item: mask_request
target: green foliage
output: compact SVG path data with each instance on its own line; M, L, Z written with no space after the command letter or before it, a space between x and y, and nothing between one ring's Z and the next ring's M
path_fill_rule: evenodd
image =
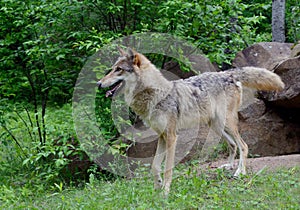
M229 65L236 52L256 42L271 40L271 1L267 2L255 2L251 1L247 2L238 0L224 1L205 2L179 0L173 1L166 0L157 2L155 1L139 1L117 0L109 3L98 1L88 4L90 10L89 17L98 16L98 24L95 23L86 40L75 43L81 49L86 49L90 51L95 51L102 45L97 42L104 43L108 42L113 38L146 31L153 31L173 34L189 40L196 44L212 61L220 65L224 62Z
M101 132L105 137L107 139L113 138L117 133L116 126L115 128L114 124L111 111L111 101L109 98L105 97L105 92L108 90L101 89L97 94L95 102L96 104L96 108L95 113L97 117L97 121L99 128L101 131Z
M153 31L173 34L188 39L193 42L214 62L220 65L224 62L229 64L236 52L256 42L271 40L271 1L252 0L246 1L237 0L221 1L205 1L167 0L161 1L153 0L149 1L125 0L103 1L99 0L91 1L41 1L35 0L19 1L3 0L0 15L1 22L0 29L0 67L1 71L0 78L0 96L16 100L36 101L44 104L49 98L51 103L61 104L67 102L71 97L76 78L86 58L102 46L121 36L147 31ZM287 1L286 11L287 23L287 40L295 42L299 39L299 0Z
M20 107L17 109L12 106L10 112L4 113L1 117L0 134L1 138L0 151L0 159L2 175L0 179L5 183L13 180L12 178L6 179L8 177L14 177L19 180L18 174L22 171L24 174L23 181L27 179L29 185L34 185L42 181L46 184L57 182L65 182L76 181L77 178L83 179L87 175L87 171L91 163L85 153L81 148L77 139L73 124L70 105L66 105L59 109L49 108L50 115L45 116L47 136L48 141L42 144L38 140L38 133L35 124L34 112L25 110L20 112Z
M290 1L286 1L286 15L287 39L288 42L292 42L295 43L300 40L300 1L298 0L288 0Z
M160 7L159 13L161 17L156 27L158 31L175 34L179 36L187 38L194 42L211 60L220 64L223 62L230 64L230 63L236 52L256 42L262 41L266 41L270 39L270 31L271 27L269 26L267 30L258 31L258 26L262 25L266 25L265 21L266 17L264 15L251 12L248 10L264 11L265 9L270 7L271 1L267 4L246 4L238 0L214 2L202 2L177 0L175 1L165 1Z
M0 87L0 95L6 97L14 98L15 100L26 99L30 101L36 100L45 102L49 96L53 102L61 103L69 99L65 96L71 93L69 91L74 83L73 75L76 75L81 64L81 59L77 55L79 53L72 49L72 44L67 38L66 34L70 28L64 26L64 20L65 16L69 11L61 9L69 7L68 3L64 3L58 1L50 3L42 1L17 1L3 0L1 9L0 18L3 22L0 29L1 61L1 72L0 79L9 78L9 82L3 83Z

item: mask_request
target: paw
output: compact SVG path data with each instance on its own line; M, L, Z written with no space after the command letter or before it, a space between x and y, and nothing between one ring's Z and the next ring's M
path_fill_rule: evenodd
M164 198L168 198L169 192L170 192L170 188L168 187L164 187Z
M233 168L233 164L227 163L229 164L224 164L217 168L221 168L221 169L225 168L227 170L232 170Z
M246 175L246 171L247 170L243 169L238 168L236 172L234 173L234 177L239 177L242 173L242 175Z

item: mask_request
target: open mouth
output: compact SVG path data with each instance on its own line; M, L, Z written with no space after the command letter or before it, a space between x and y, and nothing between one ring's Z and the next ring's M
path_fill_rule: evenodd
M122 82L124 81L121 80L115 83L115 84L111 86L113 88L109 90L106 92L106 97L112 97L118 89L122 86Z

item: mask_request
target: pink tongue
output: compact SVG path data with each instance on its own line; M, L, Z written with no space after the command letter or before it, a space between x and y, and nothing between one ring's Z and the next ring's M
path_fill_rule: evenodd
M106 92L106 97L108 97L112 95L113 95L117 88L118 89L120 87L121 83L117 85L117 86L110 90Z

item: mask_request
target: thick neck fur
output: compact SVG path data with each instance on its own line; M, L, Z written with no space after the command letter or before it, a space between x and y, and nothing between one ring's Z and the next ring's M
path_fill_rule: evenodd
M126 79L125 90L124 95L125 93L125 100L130 107L139 115L143 118L143 116L148 116L152 109L157 103L168 95L172 88L173 84L165 78L163 76L159 70L147 59L144 57L141 64L139 68L135 66L135 71Z

